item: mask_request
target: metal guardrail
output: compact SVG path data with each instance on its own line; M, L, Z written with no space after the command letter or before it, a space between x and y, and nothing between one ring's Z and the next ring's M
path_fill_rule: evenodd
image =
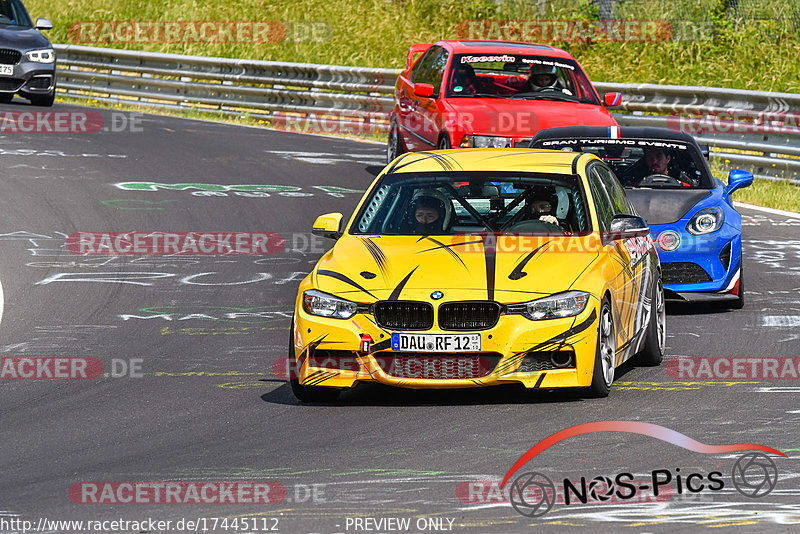
M393 104L392 93L399 70L190 56L68 45L55 45L58 55L58 87L70 96L164 108L192 108L226 114L249 114L283 126L300 117L324 117L343 126L358 127L358 131L384 132L388 130L388 114ZM711 146L711 155L729 164L750 167L758 177L775 180L787 179L800 186L800 158L800 131L800 94L760 92L707 87L596 82L595 86L601 94L608 91L623 92L622 104L614 109L614 116L621 125L654 126L682 129L686 126L702 143ZM710 126L702 121L695 123L690 119L693 115L712 117ZM796 121L786 128L786 117Z
M353 119L385 121L386 115L392 104L392 93L398 70L202 57L132 51L69 45L55 45L58 57L58 86L72 96L118 101L133 101L138 104L157 107L189 107L233 113L251 112L268 117L283 113L306 114L331 114Z

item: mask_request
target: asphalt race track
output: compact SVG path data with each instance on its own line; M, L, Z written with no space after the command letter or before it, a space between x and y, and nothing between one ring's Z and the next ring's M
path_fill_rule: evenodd
M101 377L83 380L0 380L0 519L48 520L250 518L264 522L239 532L261 532L263 523L281 533L398 532L517 533L540 532L646 532L691 531L791 532L800 525L800 405L798 380L696 379L669 376L666 363L658 368L623 368L607 400L580 400L569 395L503 389L436 392L363 387L348 393L335 405L299 404L280 370L298 283L331 242L310 242L310 228L316 215L340 210L348 216L384 161L383 145L146 115L139 131L81 134L11 133L0 136L0 156L4 170L0 185L0 278L5 297L0 340L1 357L90 357L103 361ZM797 357L800 346L800 219L745 210L745 271L748 302L740 312L699 305L673 305L668 308L668 357ZM664 426L705 444L761 444L783 451L789 458L773 456L779 475L776 489L760 499L741 496L731 484L732 470L741 453L702 454L644 435L614 432L572 437L546 450L521 471L537 471L557 481L632 473L638 481L649 481L654 470L668 470L672 475L723 472L724 489L678 493L674 480L669 498L556 503L547 515L531 518L519 514L499 495L497 484L520 456L540 440L573 425L604 420L634 420ZM197 231L280 232L290 243L282 253L268 256L97 256L72 254L65 246L67 235L83 231ZM78 483L127 482L273 482L286 488L286 498L274 504L84 504L69 489ZM257 194L240 187L168 189L140 184L290 185ZM409 530L356 520L411 519ZM12 103L0 110L30 111L28 105ZM56 105L56 111L83 108ZM99 111L108 122L113 112Z

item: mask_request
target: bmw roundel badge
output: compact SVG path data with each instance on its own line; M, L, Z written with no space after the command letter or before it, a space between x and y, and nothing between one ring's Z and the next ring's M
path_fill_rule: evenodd
M444 293L441 291L435 291L431 293L431 298L435 300L439 300L443 298L444 297Z

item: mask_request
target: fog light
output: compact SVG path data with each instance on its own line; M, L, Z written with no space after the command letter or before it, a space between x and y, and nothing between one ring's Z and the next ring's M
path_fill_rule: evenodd
M665 231L660 234L657 240L660 247L665 251L673 251L677 249L680 245L681 241L680 236L677 232L669 230L670 231Z

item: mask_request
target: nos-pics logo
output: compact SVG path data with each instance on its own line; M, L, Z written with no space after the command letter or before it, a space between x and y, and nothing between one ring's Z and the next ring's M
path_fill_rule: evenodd
M649 476L635 478L633 474L625 472L610 476L602 475L589 479L582 477L578 480L563 479L557 484L540 472L528 471L518 475L510 483L509 500L514 510L527 517L538 517L547 513L556 503L567 505L606 502L640 502L642 494L647 493L660 500L658 496L692 494L707 491L720 491L731 485L742 495L749 498L760 498L770 494L777 484L778 470L774 461L765 452L785 457L780 451L758 444L711 445L703 444L675 431L654 424L631 421L604 421L574 426L563 430L539 442L518 460L508 472L501 484L502 488L519 469L531 459L553 445L570 437L597 432L627 432L650 436L679 446L691 451L706 454L718 454L742 451L748 451L737 459L729 473L720 471L702 472L685 472L678 468L653 470Z

